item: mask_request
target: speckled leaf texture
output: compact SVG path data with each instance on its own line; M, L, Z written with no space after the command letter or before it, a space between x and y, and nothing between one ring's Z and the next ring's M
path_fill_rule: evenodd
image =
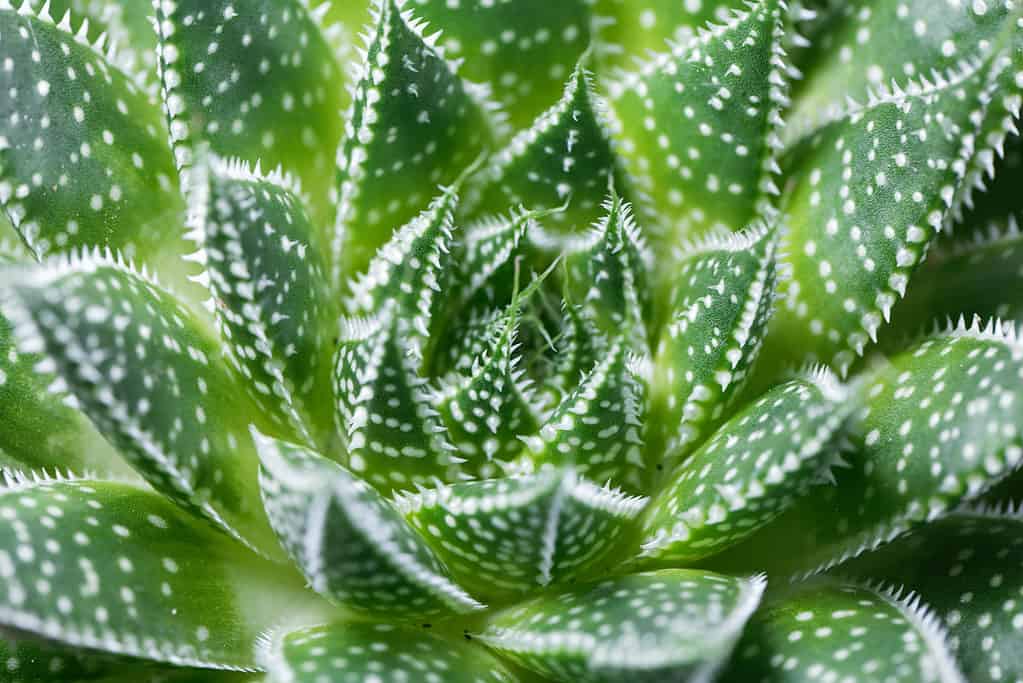
M1023 680L1023 394L1023 136L1023 3L1015 0L21 0L0 0L0 683L989 683Z

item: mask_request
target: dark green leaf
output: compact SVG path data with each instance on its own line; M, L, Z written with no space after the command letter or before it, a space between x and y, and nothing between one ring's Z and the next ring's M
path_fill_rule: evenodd
M408 619L432 615L470 612L483 607L450 579L445 567L421 537L380 494L348 470L303 447L257 435L263 499L272 524L283 544L304 574L312 588L329 599L357 611Z
M539 673L564 683L653 683L667 680L708 681L731 651L749 617L759 602L765 584L761 578L741 579L695 570L669 570L660 572L633 575L580 586L563 593L536 598L491 616L480 639L492 649Z
M647 501L643 498L627 496L616 490L601 487L576 476L573 472L546 468L535 474L456 484L399 496L397 506L435 549L461 583L483 597L506 598L575 579L609 557Z
M6 94L0 104L0 206L37 257L85 246L112 246L133 257L149 259L160 246L177 245L180 207L175 169L158 106L153 99L107 59L100 44L90 46L84 33L72 34L68 17L57 26L46 12L37 14L27 5L18 12L5 0L0 3L0 35L6 67L0 70L0 89Z

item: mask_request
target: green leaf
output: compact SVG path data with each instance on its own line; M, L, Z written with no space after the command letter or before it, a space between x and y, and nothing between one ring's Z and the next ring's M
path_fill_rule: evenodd
M915 597L874 588L820 581L797 587L787 595L763 606L752 618L732 660L719 679L723 683L744 683L755 680L776 683L793 683L811 680L867 680L894 683L966 683L950 655L944 632L933 614Z
M443 303L443 299L435 299L449 271L454 211L458 203L457 189L459 182L454 186L443 190L428 207L395 232L388 242L379 249L365 273L360 274L349 288L352 294L347 310L371 316L386 307L393 307L395 314L408 321L410 334L404 342L415 359L423 359L425 345L429 339L434 308Z
M842 456L847 466L833 470L835 484L815 487L777 520L752 538L754 544L737 546L733 558L758 556L781 572L829 568L892 540L916 524L942 517L963 503L977 498L1016 469L1023 458L1023 441L1019 426L1023 417L1023 348L1010 326L993 323L983 327L977 320L972 326L961 325L930 337L886 361L858 381L856 394L850 399L853 412L844 432L850 446Z
M41 639L5 633L0 636L0 660L4 665L0 670L0 683L30 683L44 680L49 682L93 680L117 668L118 658L107 654L89 653Z
M926 0L905 0L898 2L867 0L858 3L825 2L809 34L813 46L803 62L807 65L807 74L799 89L790 118L789 139L794 139L809 132L823 120L842 114L849 96L858 99L872 89L919 77L930 78L933 71L942 72L956 68L962 61L986 57L1002 31L1012 10L1010 3L992 1L943 3Z
M635 58L646 56L650 51L659 52L666 49L670 43L683 44L692 40L705 24L711 21L726 22L730 15L729 7L740 7L742 2L727 0L597 0L593 4L594 20L599 28L596 44L597 51L607 65L631 66Z
M289 575L263 563L223 535L158 495L131 485L87 480L32 480L8 474L0 493L0 572L5 582L0 594L0 623L76 647L182 665L219 669L251 669L254 665L254 644L261 630L280 617L281 600L287 599L294 616L304 608L300 588Z
M575 579L608 558L646 503L646 498L628 496L607 487L603 488L577 476L573 471L545 468L534 474L455 484L397 497L396 506L445 561L458 581L479 596L495 599L505 599Z
M607 350L574 390L558 404L537 434L523 438L529 451L528 457L535 469L550 464L560 468L571 467L590 480L601 482L608 481L630 492L644 491L652 476L652 464L644 456L644 429L646 382L642 375L642 361L631 354L624 338L611 341Z
M674 680L708 680L731 651L749 617L758 604L764 587L764 580L733 578L697 570L669 570L628 576L580 586L563 593L537 598L493 615L479 638L489 647L529 669L566 683L635 683Z
M60 389L65 389L100 431L156 489L262 552L275 552L277 547L258 500L257 462L247 427L260 413L227 366L218 341L206 329L203 322L159 284L110 256L93 254L10 274L8 308L21 352L45 354L42 372L57 374Z
M780 146L781 110L787 105L789 68L782 44L786 8L781 0L761 0L731 14L727 22L700 33L699 37L653 57L636 71L620 77L611 88L611 102L615 120L614 132L639 188L652 198L654 205L650 222L668 230L668 246L674 246L682 238L702 235L713 229L741 230L755 219L772 215L769 197L778 193L773 179L778 170L774 154Z
M565 258L569 286L573 291L572 298L581 302L596 325L606 336L622 335L630 339L631 347L636 353L645 354L649 352L647 337L647 324L652 314L651 272L653 268L653 256L632 216L632 207L614 194L603 204L607 213L586 238L573 242Z
M532 126L518 133L493 159L490 166L477 181L476 192L466 202L475 213L497 213L512 205L551 209L567 204L565 210L550 214L548 222L554 232L533 241L539 247L559 252L564 233L580 233L603 215L602 203L610 184L625 192L628 185L619 164L604 121L604 104L593 91L584 56L569 78L559 101L537 117Z
M525 127L557 97L572 69L591 41L590 0L517 0L513 2L481 2L477 0L455 3L444 0L415 0L415 13L441 31L440 42L449 58L464 60L461 73L466 78L489 85L496 99L507 113L515 129Z
M407 341L413 334L409 321L398 315L390 305L373 318L348 320L343 323L334 376L339 428L346 440L349 468L385 493L393 489L410 489L415 484L429 484L437 479L446 480L457 478L463 460L448 441L444 425L430 401L425 379L417 375L418 359L412 354Z
M207 144L215 155L263 162L268 168L280 165L298 176L314 201L309 208L322 226L333 217L329 196L334 184L332 176L333 152L342 134L341 106L342 74L317 22L320 15L307 9L311 4L302 0L280 0L270 5L260 0L178 0L155 3L160 79L168 125L178 168L187 172L199 147Z
M831 363L843 373L888 319L893 305L903 296L912 275L936 233L949 223L979 169L973 166L1018 114L1023 92L1023 35L1016 24L1023 19L1017 10L1003 25L986 58L961 64L955 70L870 95L865 105L852 104L842 116L825 126L791 152L786 164L790 188L784 204L789 228L785 248L793 276L783 293L784 304L772 322L773 350L790 358L794 351Z
M917 593L934 609L948 633L954 654L967 680L976 683L993 683L1023 677L1023 657L1018 646L1023 620L1019 599L1023 585L1018 569L1023 560L1023 523L1017 510L967 509L929 525L919 527L885 547L854 562L842 570L857 575L898 582Z
M200 247L198 258L206 264L214 310L224 339L228 341L231 361L244 378L251 397L276 419L281 430L307 436L307 425L314 425L317 436L333 430L331 375L332 333L339 313L327 286L328 272L316 233L292 179L275 172L265 175L242 162L214 160L208 170L196 167L195 182L205 184L198 200L197 218L193 224Z
M38 355L19 353L8 320L0 314L0 433L0 464L39 470L69 471L79 474L89 472L107 474L125 469L117 454L83 415L67 403L64 398L49 391L48 387L54 378L37 373L35 367L41 360Z
M407 628L388 624L335 623L289 632L268 640L261 652L261 661L273 681L283 683L317 683L321 681L333 681L337 683L398 683L404 681L443 681L447 683L512 683L516 680L498 660L479 647L466 643L451 642L418 629Z
M38 14L27 4L18 12L5 0L0 3L0 33L4 45L3 54L8 68L0 69L0 89L6 94L0 114L0 205L22 238L38 258L84 246L112 246L140 259L151 257L160 247L175 245L178 234L174 229L182 206L177 191L174 165L159 110L153 99L107 59L101 42L90 46L84 33L72 34L68 16L58 26L41 8Z
M653 499L644 522L642 557L662 562L683 563L709 556L755 532L794 503L813 484L827 477L836 460L829 443L846 414L841 405L848 399L846 390L829 371L821 369L779 385L734 415L668 478L670 483Z
M393 228L411 219L429 199L437 185L452 182L493 140L491 108L483 90L460 79L455 64L446 60L442 51L433 46L437 36L423 36L423 23L404 10L405 0L373 0L375 27L359 71L353 106L346 118L345 140L338 155L340 181L338 217L333 248L337 278L362 271L376 250L390 238Z
M581 304L562 301L562 321L559 338L555 340L555 351L552 371L546 382L544 388L550 396L549 404L553 406L560 405L568 393L576 389L589 372L607 355L609 343L607 337L600 332Z
M952 236L971 237L978 233L983 234L993 222L1004 223L1011 217L1023 217L1023 201L1018 190L1023 181L1023 136L1018 133L1009 135L1001 145L995 147L985 159L983 171L974 187L975 191L972 197L964 199L964 215L957 218Z
M688 451L727 417L727 411L739 395L759 354L773 309L778 277L776 260L777 238L774 230L759 226L739 234L711 238L685 249L675 277L675 290L671 295L670 317L656 348L652 385L653 423L662 429L651 436L664 444L662 450L673 458Z
M357 611L403 619L474 611L483 607L450 579L445 566L390 502L350 471L306 448L255 434L261 460L260 478L264 503L273 526L283 544L315 591L335 602Z
M488 478L498 475L502 466L515 458L523 450L519 435L535 433L540 428L541 415L530 378L526 376L518 350L519 302L514 302L508 311L496 316L476 340L480 348L471 355L465 354L455 364L456 368L468 363L468 372L454 372L441 379L431 401L447 428L448 437L465 461L461 470L473 478Z

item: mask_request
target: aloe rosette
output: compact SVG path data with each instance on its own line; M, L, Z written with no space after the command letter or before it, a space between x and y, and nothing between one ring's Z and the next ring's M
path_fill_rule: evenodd
M378 0L317 5L310 0L0 0L0 681L265 681L269 682L558 681L1009 681L1023 679L1020 464L1023 453L1022 143L1017 128L1023 96L1023 6L1016 0L559 0Z

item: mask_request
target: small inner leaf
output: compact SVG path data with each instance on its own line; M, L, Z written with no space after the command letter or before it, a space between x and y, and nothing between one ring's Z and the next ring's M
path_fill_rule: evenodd
M612 551L645 504L647 499L628 496L579 478L573 473L547 468L535 474L456 484L402 496L397 499L398 508L447 563L460 582L478 595L506 599L550 585L570 581L592 568Z
M305 448L256 434L261 461L260 478L264 503L272 524L284 546L315 590L333 601L359 611L407 619L440 614L470 612L484 607L448 578L448 571L422 538L380 494L349 471Z
M638 374L627 344L622 338L610 343L608 349L574 390L558 404L537 435L523 438L529 451L528 458L536 468L549 465L574 468L583 476L593 481L608 482L632 492L644 491L652 476L652 465L644 457L644 429L646 382Z
M107 246L118 248L131 257L144 259L166 244L177 245L175 227L182 205L176 187L176 172L157 103L105 57L101 44L90 45L84 33L72 34L68 16L58 25L41 8L37 15L26 3L24 12L14 10L6 1L0 4L0 32L7 67L0 70L0 88L5 94L0 107L0 206L37 258L82 247Z
M89 255L63 263L52 263L12 276L9 313L23 353L43 353L47 360L39 370L59 376L61 389L65 389L101 432L156 489L264 552L275 552L277 547L258 501L257 464L247 429L260 414L224 362L219 343L211 336L201 320L159 284L109 256Z
M340 183L340 201L333 251L338 278L362 271L378 248L390 238L393 228L411 219L422 208L437 185L452 182L492 141L494 133L484 91L461 80L454 64L445 60L443 53L433 46L437 36L423 36L424 25L408 11L403 11L404 0L372 0L376 23L359 75L354 102L346 120L345 140L338 156Z
M637 71L624 76L610 89L615 132L631 173L655 205L651 223L665 226L674 245L679 239L702 235L715 228L738 232L755 219L771 215L768 197L778 192L772 177L778 171L774 153L780 146L781 110L788 104L787 83L789 68L781 42L784 35L785 3L778 0L760 0L730 14L728 20L675 47L670 52L654 56Z
M663 451L674 456L683 454L723 420L728 409L744 385L759 354L773 306L778 277L776 262L777 239L774 230L759 226L734 236L711 239L684 250L671 299L670 319L656 349L652 391L655 420L663 432L651 435L665 446Z
M951 657L945 635L934 616L915 599L900 599L897 595L871 588L827 582L816 582L796 588L794 593L765 605L752 617L733 658L719 679L723 683L746 683L753 680L783 683L811 680L868 680L892 683L966 683Z
M491 648L531 670L565 683L643 683L668 680L706 680L730 653L751 613L755 610L764 589L764 580L734 578L697 570L670 570L633 575L580 586L559 594L537 598L493 615L479 639Z
M652 501L644 527L643 556L673 563L689 562L713 554L747 536L785 510L835 463L828 445L846 413L840 406L847 398L845 390L830 373L822 369L776 387L732 417L671 476L671 483Z
M477 194L470 197L468 203L476 213L497 213L512 205L522 204L529 207L550 209L567 204L566 210L550 214L547 222L559 233L581 233L602 215L602 203L610 183L624 191L627 186L603 119L604 105L593 90L584 57L569 78L560 100L537 118L531 127L520 132L494 158L490 166L478 182ZM537 246L557 249L560 245L558 234L551 234L549 245L542 242Z
M261 662L273 681L292 683L317 683L321 681L355 682L443 681L447 683L512 683L516 680L496 658L477 646L463 642L451 642L416 629L384 624L337 623L292 631L266 643L261 652Z
M280 165L297 175L313 198L310 210L322 225L334 215L327 196L334 185L331 172L334 151L342 134L341 97L343 77L330 48L303 0L177 0L156 3L157 50L165 108L178 168L188 170L198 146L205 143L218 157L237 157L253 163L259 160L271 167Z

